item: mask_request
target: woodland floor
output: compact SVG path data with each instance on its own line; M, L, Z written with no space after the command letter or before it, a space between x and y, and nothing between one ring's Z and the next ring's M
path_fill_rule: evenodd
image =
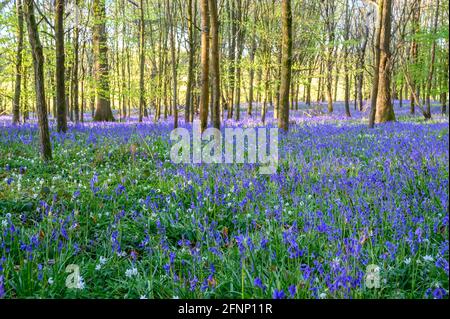
M241 298L448 298L449 272L448 260L449 150L448 117L439 116L439 107L433 108L433 120L425 122L420 114L410 117L407 102L401 110L396 104L398 122L377 126L373 131L367 128L365 115L352 109L352 119L345 119L342 104L337 103L334 115L307 116L301 111L291 113L292 123L289 134L280 135L280 160L277 175L259 175L256 165L176 165L169 159L171 119L156 124L149 120L139 125L134 119L126 123L91 123L69 125L68 134L57 134L52 123L53 162L46 166L39 160L36 125L32 123L14 127L9 116L0 119L0 297L11 298L37 297L54 298ZM66 288L66 266L78 264L81 276L77 289ZM366 280L367 265L377 265L380 271L380 287L371 289ZM256 114L251 118L246 117L240 122L229 121L226 125L249 126L261 125Z

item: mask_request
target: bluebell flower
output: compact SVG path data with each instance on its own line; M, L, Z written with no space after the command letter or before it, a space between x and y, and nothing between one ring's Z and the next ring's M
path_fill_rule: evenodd
M273 299L284 299L286 297L284 291L282 290L275 289L273 293Z

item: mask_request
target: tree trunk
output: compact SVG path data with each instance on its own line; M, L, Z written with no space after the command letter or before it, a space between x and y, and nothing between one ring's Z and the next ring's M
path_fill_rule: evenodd
M144 110L145 106L145 85L144 81L145 65L145 31L144 8L144 0L140 0L139 7L139 16L140 14L139 23L139 122L143 121Z
M377 16L376 28L375 33L375 52L373 74L373 79L371 95L371 105L369 117L369 129L374 127L377 104L377 100L379 83L380 53L380 42L382 29L383 19L383 14L384 0L380 0L378 5Z
M421 0L415 0L413 6L414 6L413 19L412 23L413 27L413 32L416 36L420 31L420 20L421 4ZM415 114L415 102L414 93L419 96L418 90L416 88L416 82L414 78L415 77L411 77L410 84L411 88L410 99L410 114ZM418 55L419 51L418 50L418 42L414 37L411 44L410 53L410 60L411 64L417 63Z
M230 23L230 39L228 57L230 63L228 73L229 82L228 103L228 109L227 118L229 119L233 118L234 108L235 79L236 47L236 38L237 28L235 18L236 20L235 11L235 5L234 0L228 0L228 12Z
M213 125L214 128L220 129L221 122L220 111L220 100L221 96L220 89L220 76L219 53L219 27L218 20L217 5L216 0L209 0L209 4L211 32L211 72L212 82L212 103Z
M380 38L380 63L378 71L379 73L379 84L377 98L375 122L382 123L390 121L395 121L395 117L391 95L391 72L392 74L391 61L390 45L391 35L391 26L392 4L391 0L383 0L382 23Z
M208 0L201 0L201 28L202 32L201 41L201 65L202 69L201 80L201 88L200 111L201 130L202 134L206 129L207 127L208 115L209 93L209 83L208 79L209 73L209 38L210 40L209 11Z
M289 95L291 76L292 52L292 21L291 0L282 0L282 52L281 73L280 96L280 105L278 121L278 127L287 132L289 128Z
M188 0L188 33L189 53L188 51L189 57L188 68L187 87L186 91L185 114L185 122L187 123L191 121L191 117L190 117L192 105L192 90L194 79L194 64L195 46L194 29L194 25L193 18L194 20L193 7L193 0Z
M108 50L107 46L106 27L105 0L93 0L94 25L93 28L93 44L95 63L96 93L96 107L94 117L95 121L115 121L111 108L109 82Z
M63 23L64 15L64 7L65 5L64 0L56 0L55 7L55 36L56 58L56 99L57 121L57 128L58 132L67 132L67 109L65 97L66 97L65 86L65 63L64 40L64 27Z
M434 73L436 54L436 40L434 40L432 45L431 54L430 68L427 81L426 94L426 107L424 113L425 120L426 119L431 119L432 115L431 114L431 92ZM436 33L437 31L439 15L439 6L440 2L441 1L437 0L436 5L435 14L434 18L433 33Z
M50 139L46 105L44 81L44 61L42 45L39 38L39 34L34 12L34 0L25 0L25 14L27 22L29 39L32 55L34 71L36 103L36 109L38 117L39 135L40 147L41 155L44 161L50 161L52 158L52 152Z
M349 71L348 50L348 45L349 44L345 43L344 52L344 62L345 84L345 96L344 100L346 116L351 118L350 109L350 90ZM346 0L345 5L345 26L344 41L348 42L349 38L350 26L349 5L348 1Z
M78 72L79 66L79 25L78 27L79 21L79 12L77 8L79 0L75 0L75 15L74 38L74 58L73 81L73 106L75 118L75 122L78 123L80 119L80 112L78 95L79 91L79 76Z
M24 26L23 9L22 0L16 0L16 6L18 26L17 35L17 42L16 65L16 71L15 86L13 104L13 124L18 124L20 121L20 103L21 91L22 69L22 65L23 43L23 35L24 31L23 30Z

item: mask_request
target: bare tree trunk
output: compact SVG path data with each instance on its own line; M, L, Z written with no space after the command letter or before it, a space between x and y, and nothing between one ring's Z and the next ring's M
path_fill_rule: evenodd
M427 81L426 94L426 108L424 112L424 115L425 119L431 119L432 115L431 114L431 91L434 73L436 54L436 40L434 40L432 46L431 55L430 68ZM440 2L441 1L437 0L434 19L433 32L436 33L437 31L439 15L439 6Z
M236 20L235 9L235 0L228 0L228 13L231 26L230 27L230 39L228 57L230 65L228 72L229 85L228 100L228 109L227 118L229 119L233 118L234 110L234 101L235 85L236 49L236 38L237 28L235 18Z
M414 8L413 19L412 23L413 25L413 33L418 34L420 30L420 20L421 4L421 0L415 0L413 4ZM419 93L416 87L416 82L413 76L410 81L411 88L410 103L410 114L415 114L415 101L414 94L419 97ZM413 38L411 45L410 52L410 60L412 64L416 64L418 57L418 45L417 40Z
M114 117L112 113L111 106L110 97L109 78L108 53L106 34L106 23L105 4L105 0L93 0L94 25L93 28L93 43L95 63L96 91L96 97L97 103L94 118L95 121L114 121Z
M75 122L78 123L80 119L80 112L78 95L79 89L79 77L78 73L79 63L79 25L78 27L79 19L79 13L78 9L75 9L75 15L74 38L74 58L73 81L73 106L75 118ZM79 0L75 0L75 6L78 7Z
M349 71L348 50L348 45L349 44L345 43L344 52L344 62L345 84L345 96L344 100L346 116L351 118L350 107L350 90ZM345 5L345 22L344 41L348 41L349 39L350 26L349 5L348 1L346 0Z
M378 7L376 27L375 34L375 52L372 89L371 94L371 107L369 117L369 128L374 128L375 119L376 113L377 101L379 81L380 54L380 42L382 29L383 19L383 14L384 0L380 0Z
M140 16L139 21L139 122L143 121L144 110L145 106L145 85L144 81L145 63L145 31L144 8L144 0L140 0L139 7L139 12Z
M250 60L249 81L249 89L248 108L247 112L250 117L252 115L252 111L254 99L254 85L255 63L255 57L257 46L256 32L254 31L253 30L252 39L252 43L250 51ZM255 6L254 11L254 13L253 22L255 26L257 23L257 10Z
M392 71L390 47L391 33L391 26L392 4L391 0L383 0L382 23L380 38L380 54L379 77L379 83L377 99L375 122L380 123L391 121L395 121L395 117L391 95L391 75Z
M13 121L12 119L13 124L18 124L20 121L20 103L21 91L22 69L22 65L23 43L23 36L24 32L23 30L24 26L23 9L22 0L16 0L16 7L18 24L17 37L17 42L16 65L16 71L15 86L13 104Z
M192 90L194 79L194 58L195 50L194 27L194 23L193 18L194 20L193 7L193 0L188 0L188 34L189 52L188 73L186 94L185 111L185 122L187 123L191 121L191 117L190 117L192 105Z
M67 109L65 97L66 97L65 90L65 63L64 40L64 27L63 23L64 15L64 7L65 5L64 0L56 0L55 7L55 24L56 56L56 98L57 120L57 128L58 132L67 132Z
M292 21L291 0L282 0L282 54L281 73L280 96L280 104L278 122L278 127L287 132L289 128L289 94L291 78L292 52Z
M201 81L201 88L200 111L201 130L202 134L206 129L207 127L208 115L209 93L209 83L208 79L209 73L209 37L210 39L209 11L208 0L201 0L201 27L202 31L201 44L201 64L202 68Z
M52 158L52 152L49 131L46 105L44 81L44 61L42 45L39 38L39 34L34 12L34 0L25 0L25 15L27 22L28 32L33 61L35 79L36 101L36 109L38 117L39 135L40 147L41 155L44 161L50 161Z
M332 76L333 68L333 57L335 41L335 21L334 23L335 15L335 5L334 0L325 0L325 17L324 15L328 38L327 48L326 69L326 88L327 98L328 112L331 113L333 112L333 74Z
M212 103L213 123L213 127L219 129L221 124L220 109L220 100L221 96L220 89L220 76L219 53L219 27L218 20L217 5L216 0L209 0L209 4L211 32L211 62L212 88Z

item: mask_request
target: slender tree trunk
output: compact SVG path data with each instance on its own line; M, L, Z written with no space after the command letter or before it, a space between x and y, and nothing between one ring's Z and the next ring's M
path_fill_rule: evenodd
M237 30L235 8L235 0L228 0L228 12L230 23L230 39L228 57L230 63L228 73L229 82L228 103L228 109L227 118L229 119L233 118L234 112L234 104L235 82L235 78L236 56L236 38Z
M185 122L187 123L191 121L190 112L191 114L192 100L192 88L194 80L194 57L195 53L194 24L193 4L193 0L188 0L188 34L189 52L188 73L186 94L185 111Z
M344 100L346 116L351 118L350 107L350 87L349 72L348 49L348 45L349 44L345 43L344 52L344 56L345 90L345 96ZM349 5L348 1L346 0L345 5L345 26L344 41L348 42L349 38L350 26Z
M75 9L75 15L74 38L74 58L73 81L73 106L75 118L75 122L78 123L80 119L80 112L78 95L79 91L79 77L78 73L79 65L79 25L78 27L79 19L79 13L78 9ZM75 6L78 7L79 0L75 0Z
M434 73L435 66L436 52L436 40L434 40L432 45L431 54L430 68L427 81L426 94L426 106L424 114L425 119L431 119L432 115L431 114L431 92ZM439 7L440 1L436 0L436 6L434 19L433 32L436 33L437 31L439 15Z
M171 53L172 71L173 83L173 92L172 101L174 121L174 128L178 128L178 100L177 93L178 95L177 80L177 62L176 55L175 32L174 27L175 21L174 14L171 5L168 0L167 3L170 27L170 31ZM173 0L171 2L175 2Z
M311 104L311 92L312 76L313 66L313 62L310 62L308 70L308 77L306 87L306 93L305 102L307 106L310 106Z
M41 155L44 161L50 161L52 158L52 152L50 139L46 105L44 81L44 59L42 46L39 38L39 34L34 12L34 0L25 0L25 15L27 22L28 32L33 61L34 71L36 103L36 109L38 117L39 135L40 147Z
M210 31L211 35L211 58L210 65L211 63L212 91L212 100L213 128L220 129L221 122L220 111L220 100L221 96L220 89L220 76L219 53L219 27L218 20L217 5L216 0L209 0L210 21L211 29Z
M18 124L20 121L20 102L21 92L22 70L22 65L23 43L24 26L23 9L22 0L16 0L16 10L18 26L17 33L16 70L15 86L13 104L13 124Z
M391 121L395 121L395 117L391 95L391 81L392 65L390 49L391 31L391 26L392 4L391 0L383 0L382 23L380 38L380 54L379 77L379 83L377 99L375 122L380 123Z
M235 94L236 116L236 120L238 121L240 120L241 98L241 88L242 68L241 63L243 47L244 35L244 29L242 23L243 19L242 18L243 13L242 0L237 0L236 17L237 22L238 21L239 25L237 29L236 39L237 37L236 46L236 72Z
M326 65L326 86L327 100L328 112L333 113L333 57L335 41L335 26L334 21L335 17L334 15L335 9L335 5L334 0L325 0L325 19L326 27L328 35L327 52Z
M56 0L55 7L55 24L56 56L56 98L57 120L57 128L58 132L67 132L67 110L65 88L65 63L64 40L64 27L63 23L64 15L64 7L65 5L64 0Z
M139 122L143 121L144 110L145 106L145 86L144 79L145 73L144 75L145 69L145 31L144 8L144 0L140 0L139 7L139 12L140 16L139 23Z
M93 43L95 63L96 87L96 101L97 103L94 116L94 121L114 121L114 117L111 109L109 76L108 55L108 51L106 33L106 23L105 4L105 0L93 0L94 25L93 28Z
M380 0L378 6L376 27L375 34L375 51L373 81L372 85L371 98L371 105L369 117L369 128L374 128L375 119L376 113L379 82L380 55L380 42L382 29L383 19L383 14L384 0Z
M448 86L447 86L449 82L449 68L448 59L446 59L444 65L444 73L442 77L442 81L441 86L442 84L440 97L441 103L441 111L442 115L446 115L447 111L447 103Z
M257 32L253 31L252 38L252 42L250 52L250 57L249 78L249 89L248 108L247 112L249 116L252 116L252 111L254 99L254 85L255 63L255 57L257 46L257 42L256 33ZM257 21L257 11L255 7L254 12L253 23L256 27Z
M201 88L200 111L201 131L202 133L207 129L208 115L209 93L209 83L208 79L209 73L209 41L210 37L209 12L208 0L201 0L200 6L201 10L201 27L202 31L201 44L201 65L202 69L201 80Z
M292 21L291 0L282 0L282 54L281 73L280 96L280 105L278 121L278 127L287 132L289 128L289 94L291 78L292 50Z
M416 36L420 31L420 20L421 4L421 0L415 0L413 4L414 8L412 9L414 10L412 22L413 26L413 31ZM411 88L410 103L410 114L415 114L415 100L414 95L419 96L419 92L416 88L416 82L413 76L410 81ZM417 39L413 38L411 45L410 52L410 60L411 64L417 63L418 55L419 52Z

